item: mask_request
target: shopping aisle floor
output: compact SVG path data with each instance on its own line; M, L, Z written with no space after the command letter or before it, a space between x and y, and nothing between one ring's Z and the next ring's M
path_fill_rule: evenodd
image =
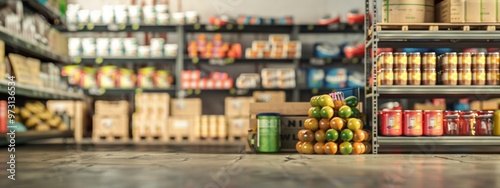
M62 145L26 145L16 147L16 181L7 180L8 171L0 170L0 187L32 188L36 187L71 188L88 187L129 188L204 188L223 187L227 188L246 187L270 188L287 187L325 187L332 188L355 187L430 187L434 188L445 187L500 187L500 155L388 155L330 156L286 154L268 155L238 154L242 147L195 147L151 146L147 147L113 146L102 147L84 146L77 148L73 145L66 146ZM2 148L1 162L8 161L6 148Z

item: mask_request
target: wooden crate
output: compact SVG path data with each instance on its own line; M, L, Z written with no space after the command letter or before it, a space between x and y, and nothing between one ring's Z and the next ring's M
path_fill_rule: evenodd
M167 120L168 120L167 116L149 116L146 114L134 113L132 123L132 131L133 141L137 143L144 142L167 142L169 138L168 139L167 132Z
M107 101L99 100L95 102L95 114L117 115L125 115L129 114L129 105L128 101L123 100L119 101Z
M200 121L200 116L172 116L168 121L167 127L167 131L166 133L169 141L174 140L177 142L194 142L200 139L196 137L195 136L195 127L199 127Z
M97 143L104 141L102 140L111 141L117 140L124 141L128 141L129 135L129 119L128 115L114 115L96 114L93 118L93 127L92 140Z

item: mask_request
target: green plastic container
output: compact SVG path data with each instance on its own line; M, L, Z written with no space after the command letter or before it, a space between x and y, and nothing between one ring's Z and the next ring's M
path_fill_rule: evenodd
M281 146L280 139L281 127L280 129L281 121L281 115L277 113L261 113L257 115L257 120L258 122L257 127L257 131L255 144L255 150L259 153L275 153L279 152Z

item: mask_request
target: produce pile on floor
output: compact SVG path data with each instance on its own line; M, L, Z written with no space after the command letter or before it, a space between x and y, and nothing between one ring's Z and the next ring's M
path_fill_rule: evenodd
M336 92L337 93L326 94L312 97L310 101L312 107L308 111L308 117L304 122L304 129L298 132L298 136L299 140L296 145L296 150L302 154L326 154L333 155L339 153L344 155L355 154L367 154L371 152L371 144L367 143L371 140L371 132L363 129L364 122L360 119L364 116L358 109L358 98L351 96L344 98L342 93Z

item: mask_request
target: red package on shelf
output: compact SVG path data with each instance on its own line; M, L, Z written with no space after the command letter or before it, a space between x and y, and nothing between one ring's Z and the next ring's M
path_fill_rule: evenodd
M8 108L7 101L3 100L1 100L0 103L0 133L6 133L8 129L7 130L8 122Z

